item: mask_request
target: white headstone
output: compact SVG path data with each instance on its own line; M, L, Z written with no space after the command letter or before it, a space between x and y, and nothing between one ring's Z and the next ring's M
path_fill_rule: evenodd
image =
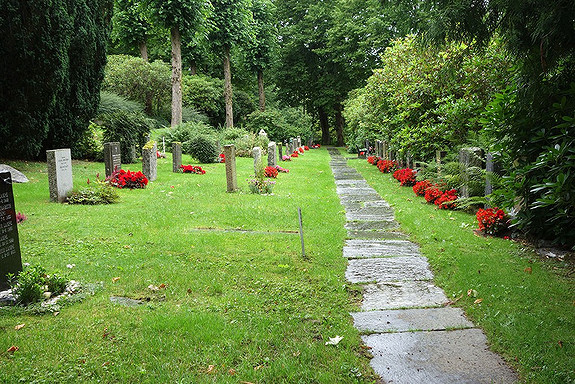
M49 182L50 200L56 202L65 202L68 194L72 191L73 187L72 165L71 158L71 149L67 149L47 150L47 155L48 177Z

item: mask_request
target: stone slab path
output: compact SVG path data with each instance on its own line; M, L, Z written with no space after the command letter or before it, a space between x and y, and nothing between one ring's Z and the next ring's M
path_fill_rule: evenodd
M349 282L364 284L362 312L352 313L356 328L363 333L362 340L371 350L373 357L371 365L385 383L403 384L500 383L515 383L518 379L516 373L508 367L500 357L489 350L483 332L466 319L461 309L442 306L448 301L443 291L433 283L433 276L426 258L421 256L418 245L409 241L405 235L397 231L399 227L391 207L363 178L355 169L347 165L347 161L337 149L328 148L331 158L331 166L341 203L346 211L348 237L342 255L350 261L345 275Z

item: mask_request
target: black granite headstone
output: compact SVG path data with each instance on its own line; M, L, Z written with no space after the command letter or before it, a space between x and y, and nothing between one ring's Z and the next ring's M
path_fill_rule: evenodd
M4 173L0 173L0 286L3 287L7 286L8 280L8 274L16 274L22 270L21 254L20 250L13 191L12 185L11 174L8 172Z

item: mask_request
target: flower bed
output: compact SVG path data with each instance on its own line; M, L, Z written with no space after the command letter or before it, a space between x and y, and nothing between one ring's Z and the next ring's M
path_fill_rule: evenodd
M406 169L401 169L396 171L393 173L393 177L400 182L401 186L411 186L415 185L416 181L416 172L413 170L409 168L404 168Z
M435 199L436 200L443 194L441 190L436 186L431 186L426 189L424 196L425 200L429 203L435 203Z
M455 209L457 205L455 201L458 197L455 189L454 189L443 192L436 200L435 198L434 204L438 206L441 209Z
M304 146L304 150L309 151L310 150L309 146Z
M282 157L282 161L291 161L291 157L288 155L283 155Z
M203 174L207 173L199 166L189 165L180 165L180 169L181 169L183 173L202 174Z
M278 165L277 164L276 169L277 171L281 173L289 173L289 170L282 167Z
M266 180L250 179L252 180L248 180L248 186L250 190L251 193L258 194L272 194L273 188L274 184L275 186L275 181L270 180Z
M132 189L141 189L145 188L148 183L148 180L141 171L136 172L126 171L122 169L114 172L111 176L109 180L110 185L121 189L125 188Z
M265 177L272 178L277 178L278 174L278 169L275 167L271 166L267 166L264 170L264 173Z
M299 155L297 151L295 151L295 152L291 154L291 158L292 157L296 158L300 156Z
M418 181L413 187L413 190L416 195L424 197L426 192L428 188L432 187L434 185L428 180Z
M504 211L495 207L496 208L479 209L476 215L478 221L479 229L485 233L491 235L496 235L504 230L508 228L509 220L507 216Z
M394 170L397 166L397 164L395 161L387 160L379 160L376 164L379 170L383 173L389 173Z

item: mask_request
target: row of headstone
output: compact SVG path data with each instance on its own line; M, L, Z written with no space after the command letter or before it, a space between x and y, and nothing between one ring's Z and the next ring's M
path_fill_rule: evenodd
M302 140L300 136L295 137L297 138L291 138L285 143L286 147L286 155L289 155L293 153L303 146L302 144ZM280 152L280 157L281 159L282 155Z

